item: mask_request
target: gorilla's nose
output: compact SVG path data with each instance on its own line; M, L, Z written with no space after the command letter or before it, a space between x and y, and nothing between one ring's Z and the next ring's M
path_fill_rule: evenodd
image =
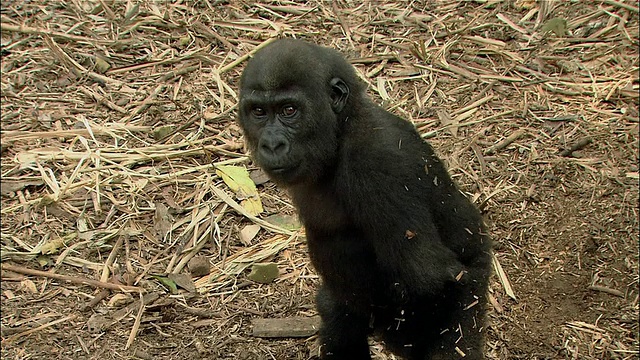
M260 146L260 150L264 155L274 159L276 159L288 153L289 149L289 143L283 136L271 133L261 139Z

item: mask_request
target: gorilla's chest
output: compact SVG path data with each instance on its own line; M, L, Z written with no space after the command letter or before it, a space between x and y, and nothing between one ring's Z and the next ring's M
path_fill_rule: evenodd
M371 240L366 238L362 230L354 227L349 214L343 207L336 195L331 189L315 189L308 192L299 191L294 193L294 200L301 219L306 228L307 240L310 257L314 267L322 278L324 283L337 296L349 296L347 300L365 304L374 303L376 295L389 285L376 263L376 257Z
M317 232L312 229L307 229L307 241L311 260L314 267L321 276L325 285L329 287L336 294L347 295L353 300L357 297L359 302L364 301L369 304L373 303L377 293L384 287L386 283L376 264L375 254L370 244L355 231L345 230L338 232Z
M296 189L292 195L301 220L308 230L310 226L319 232L336 232L340 229L344 228L349 223L349 219L346 213L334 192L330 189L318 188L312 189Z

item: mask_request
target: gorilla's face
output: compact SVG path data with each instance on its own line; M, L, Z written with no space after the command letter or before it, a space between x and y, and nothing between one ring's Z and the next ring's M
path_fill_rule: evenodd
M311 98L302 91L271 90L267 91L249 90L242 91L240 106L240 123L255 161L276 183L287 185L313 180L315 175L323 172L326 165L332 162L336 155L337 147L337 133L335 116L329 107L314 106Z
M239 115L239 122L244 131L245 137L256 163L278 184L285 185L314 182L327 173L329 165L334 167L338 149L339 114L346 103L349 93L349 89L345 82L322 71L327 68L318 63L318 51L323 49L315 46L293 42L297 51L282 51L290 44L282 39L276 49L268 47L260 51L257 56L250 61L242 75L240 90Z

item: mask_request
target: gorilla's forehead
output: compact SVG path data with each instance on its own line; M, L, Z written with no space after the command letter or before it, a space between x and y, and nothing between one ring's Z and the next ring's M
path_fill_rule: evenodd
M294 59L288 59L280 61L273 59L268 63L264 63L257 67L253 68L247 67L242 87L257 90L287 90L295 87L318 86L318 82L321 81L313 71L307 64L301 64Z
M324 81L318 75L328 75L321 61L322 57L320 53L323 49L317 46L293 39L283 39L273 43L258 52L249 62L243 73L241 80L241 88L249 90L285 90L297 85L301 87L318 86Z
M244 89L241 95L241 102L245 104L247 103L256 104L265 104L296 103L300 103L301 97L299 88L295 87L288 87L290 88L264 89Z

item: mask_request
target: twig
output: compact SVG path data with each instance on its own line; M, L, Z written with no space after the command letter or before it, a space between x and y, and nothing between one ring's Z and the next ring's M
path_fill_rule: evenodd
M604 3L626 9L627 10L637 13L639 13L640 9L637 7L627 4L623 3L613 0L604 0Z
M50 37L45 36L44 38L45 42L49 47L55 55L56 54L59 58L59 60L67 64L72 68L69 70L75 70L91 78L95 81L99 83L106 84L112 84L117 86L121 86L124 84L122 81L113 79L86 69L80 64L71 57Z
M259 50L275 40L277 38L269 38L269 39L265 41L246 54L240 57L231 63L223 67L217 69L219 74L225 73L225 72L230 70L247 59L254 54Z
M100 279L101 282L106 282L109 277L110 273L110 268L113 263L118 252L123 242L124 236L126 236L127 235L122 235L118 237L118 238L112 249L110 254L105 263L103 269Z
M141 104L140 104L128 115L120 119L120 123L127 123L135 117L145 111L152 104L154 100L157 96L167 85L161 82L159 85L143 100Z
M102 104L113 110L117 111L123 114L127 113L126 109L123 108L115 104L103 96L89 89L82 86L78 88L86 95L94 99L98 104Z
M104 44L113 44L115 41L97 39L95 38L90 38L59 32L36 28L22 25L18 26L5 23L3 19L3 21L0 25L0 29L4 32L5 31L16 32L27 34L44 35L57 38L62 39L69 41L74 41L81 42L86 44L93 45L97 43ZM117 41L120 43L122 41Z
M561 151L560 155L564 157L568 157L572 155L573 153L574 152L580 150L588 145L592 142L592 138L588 137L579 140L573 144L568 148Z
M526 133L525 132L524 130L518 130L500 142L488 148L485 152L486 155L490 155L505 148Z
M77 284L81 284L118 291L133 292L145 292L143 288L139 287L123 285L98 281L96 280L77 277L53 273L31 269L7 264L1 264L1 269L11 271L18 273L29 275L45 277Z
M145 308L145 304L144 299L142 293L139 293L140 299L140 306L137 314L135 320L134 324L132 328L127 342L125 346L125 350L129 349L135 339L136 336L140 327L141 318Z
M607 287L596 285L590 285L588 289L590 290L602 292L610 294L616 296L624 298L625 294L619 290L613 289Z
M2 344L6 344L15 341L21 337L26 336L39 331L55 325L64 322L74 319L76 315L72 315L44 324L33 329L28 330L14 335L2 341Z
M493 255L493 263L495 271L499 278L505 290L506 294L514 300L516 300L516 297L514 292L508 279L506 274L494 253Z
M111 291L107 289L103 289L95 296L89 302L82 306L81 310L83 311L87 311L91 309L95 306L101 301L105 299L109 296L110 292Z

